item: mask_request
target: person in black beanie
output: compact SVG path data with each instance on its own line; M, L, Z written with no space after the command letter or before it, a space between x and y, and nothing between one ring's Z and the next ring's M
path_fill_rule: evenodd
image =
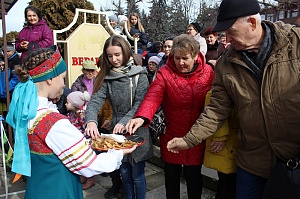
M207 52L207 45L205 39L200 35L201 29L200 25L198 23L194 22L195 23L190 23L187 27L187 31L186 33L191 36L197 41L199 42L200 46L200 52L205 56Z
M188 133L183 137L170 140L167 146L168 150L177 153L200 144L217 131L232 114L232 110L237 109L239 125L238 137L239 145L235 160L237 165L236 199L297 199L300 195L300 184L299 180L300 170L299 158L300 140L299 132L300 126L298 119L300 115L300 83L299 79L300 59L300 28L280 21L274 22L262 20L260 14L260 6L258 0L223 0L220 5L217 20L212 32L219 32L223 31L226 33L227 41L231 43L230 47L218 58L215 68L215 75L210 102L203 111ZM214 148L221 147L217 144Z

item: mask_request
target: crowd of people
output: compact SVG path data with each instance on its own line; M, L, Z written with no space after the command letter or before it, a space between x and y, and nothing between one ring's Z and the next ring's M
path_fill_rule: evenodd
M88 189L95 185L93 175L111 176L112 186L105 194L105 198L115 198L120 191L124 189L125 199L146 199L145 162L153 156L153 141L149 127L157 110L163 110L165 129L158 138L164 169L166 199L180 199L180 180L183 175L187 188L187 199L201 199L203 183L201 171L203 165L217 171L219 179L215 199L277 199L285 197L293 199L300 196L300 184L292 180L300 162L292 164L300 149L300 141L297 135L299 124L296 119L300 112L298 104L300 88L299 84L300 28L281 22L262 21L259 13L261 9L257 0L223 0L220 5L216 24L212 27L202 27L196 22L187 24L186 32L179 35L170 35L163 41L149 41L138 14L108 16L110 37L104 42L103 51L96 63L90 60L82 62L82 74L67 88L64 81L66 75L67 67L57 47L53 43L52 31L38 9L31 5L25 8L24 14L26 23L16 39L15 45L8 43L6 47L8 66L0 59L0 110L5 117L7 123L13 127L15 144L12 171L27 177L25 198L83 198L82 190ZM102 134L124 134L135 135L145 141L142 145L120 150L114 149L99 153L90 147L90 140L99 138ZM274 173L277 167L286 179L274 182ZM127 33L133 38L137 38L137 54L134 50L134 40L128 38ZM6 106L8 92L11 98L10 108ZM9 86L5 86L7 74ZM8 67L7 73L3 70ZM288 171L290 175L284 175Z

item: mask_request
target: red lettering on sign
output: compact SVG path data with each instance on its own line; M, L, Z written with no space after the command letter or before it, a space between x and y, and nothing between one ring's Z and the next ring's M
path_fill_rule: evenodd
M83 57L78 57L79 61L79 65L82 65L83 60L84 62Z
M86 60L96 61L95 62L95 64L96 66L99 58L97 57L72 57L72 66L82 66L82 62Z
M77 57L72 57L72 65L78 65L78 61Z

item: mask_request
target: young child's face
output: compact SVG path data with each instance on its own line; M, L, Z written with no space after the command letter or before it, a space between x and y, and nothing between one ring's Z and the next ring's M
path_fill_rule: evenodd
M135 16L131 16L130 19L131 24L136 25L138 20L139 19Z
M155 72L157 68L157 67L156 63L152 62L149 62L148 67L150 72Z
M122 49L120 46L109 46L106 50L106 54L107 52L109 62L115 67L119 67L122 66L123 62L123 58Z
M76 110L76 109L72 104L72 103L67 100L66 104L65 105L67 110L70 111L75 112Z

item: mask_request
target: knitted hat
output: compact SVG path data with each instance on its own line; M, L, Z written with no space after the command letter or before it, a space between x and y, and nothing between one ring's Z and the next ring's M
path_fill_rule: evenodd
M126 20L127 22L128 18L124 15L118 15L118 20L120 23L124 20Z
M108 17L110 19L108 20L116 21L114 22L118 23L118 19L116 15L112 15Z
M220 5L218 13L217 22L213 30L213 32L222 31L229 29L236 21L238 18L252 15L256 14L260 12L260 6L257 0L223 0Z
M160 60L157 56L151 56L148 61L148 65L150 62L154 62L157 66L159 64Z
M192 25L197 32L200 33L201 32L201 28L199 24L195 22L194 23L190 23L190 25Z
M204 32L205 37L206 36L212 34L215 36L219 35L218 34L218 32L213 32L213 28L211 27L207 27L205 31Z
M7 51L11 51L15 52L16 51L14 45L11 43L7 43ZM3 52L4 48L4 44L1 49Z
M62 58L58 49L56 45L53 46L49 47L50 48L51 48L56 51L55 52L52 57L48 59L39 65L29 71L29 74L32 78L34 83L44 81L55 77L59 75L67 70L67 67L65 62Z
M82 66L84 69L88 69L97 70L98 69L94 61L89 60L85 60L82 64Z
M67 99L74 107L79 108L81 108L86 102L90 100L90 96L88 92L86 91L83 92L83 93L79 91L73 91L75 92L71 92L67 97Z

